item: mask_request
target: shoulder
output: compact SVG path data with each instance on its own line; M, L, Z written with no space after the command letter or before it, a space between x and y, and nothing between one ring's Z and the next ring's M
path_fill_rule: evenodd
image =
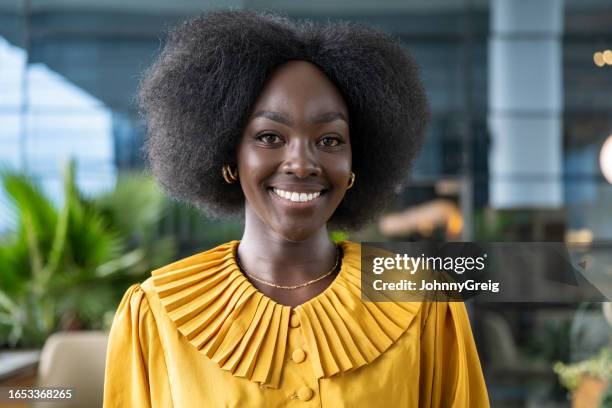
M459 337L471 337L471 326L465 303L461 301L435 301L431 302L422 302L420 315L421 327L424 330L433 329L439 331L441 330L454 332Z
M145 293L140 283L135 283L128 287L124 293L121 301L119 305L118 309L140 309L142 306L147 307L147 303Z
M223 259L232 255L239 242L238 240L232 240L212 248L186 257L173 262L160 268L153 270L151 274L154 279L159 276L165 275L174 271L184 270L195 265L203 265L210 261Z
M340 240L342 241L338 241L337 243L344 247L356 248L360 248L362 243L353 241L345 240Z
M150 316L151 308L145 291L143 287L144 284L136 283L128 287L123 296L116 310L114 321L114 326L119 321L124 320L129 321L133 324L138 324Z
M212 248L180 259L152 271L150 275L147 279L137 286L144 292L149 300L153 300L156 298L162 298L178 291L188 283L193 283L194 276L210 270L220 269L220 265L232 257L239 241L233 240Z
M225 277L229 277L233 269L233 255L239 241L234 240L219 245L215 247L183 258L156 269L152 271L149 277L141 283L132 285L126 292L125 297L133 298L133 302L140 303L140 307L149 310L156 320L171 316L176 309L194 299L193 291L200 287L204 281L208 281L214 276L214 281L223 281ZM210 290L215 289L210 286Z

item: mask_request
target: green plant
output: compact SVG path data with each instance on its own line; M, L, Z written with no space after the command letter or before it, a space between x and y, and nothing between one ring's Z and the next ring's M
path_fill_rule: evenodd
M75 183L75 163L71 160L65 168L63 180L64 192L62 208L56 208L33 179L26 175L5 170L0 175L3 186L14 206L16 228L0 240L0 345L30 347L42 345L47 336L56 330L80 328L102 328L105 322L104 315L115 308L122 293L128 284L142 279L147 271L171 259L174 252L174 244L169 238L157 238L151 232L163 212L164 199L147 177L130 175L118 178L116 189L96 199L86 198L79 192Z
M485 208L480 208L474 211L474 237L476 241L488 242L503 241L504 239L503 234L505 230L510 222L508 215L502 212L493 213Z
M350 239L349 238L349 234L343 231L337 230L331 230L329 234L331 240L335 242L337 242Z
M557 362L554 366L554 370L559 376L562 384L571 391L575 390L579 386L580 380L582 375L587 375L607 381L612 380L612 348L608 347L603 349L595 356L586 360L572 364L565 364L562 362Z
M612 406L612 347L606 347L593 357L577 363L571 364L565 364L561 362L555 363L553 370L557 373L562 384L569 390L573 392L578 388L582 380L583 376L588 376L600 379L609 383L606 392L602 398L601 407L607 407Z

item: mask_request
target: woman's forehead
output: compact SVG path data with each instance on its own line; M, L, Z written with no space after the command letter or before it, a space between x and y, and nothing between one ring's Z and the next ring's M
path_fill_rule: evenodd
M294 60L286 63L276 68L269 77L261 91L252 109L253 115L262 112L278 112L290 119L295 116L300 119L327 120L331 114L348 120L348 109L340 91L325 74L315 65L309 62Z

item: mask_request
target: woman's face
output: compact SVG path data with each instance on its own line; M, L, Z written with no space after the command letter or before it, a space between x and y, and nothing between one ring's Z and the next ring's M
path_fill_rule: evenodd
M314 64L304 61L290 61L278 67L270 77L253 107L239 146L237 160L240 183L246 198L247 224L251 213L255 213L261 223L288 240L299 241L307 239L324 226L340 203L346 191L351 171L351 150L348 120L348 109L338 89Z

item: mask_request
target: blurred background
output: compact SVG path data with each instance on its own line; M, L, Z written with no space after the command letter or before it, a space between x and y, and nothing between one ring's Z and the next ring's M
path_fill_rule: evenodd
M142 169L143 126L133 101L139 77L159 51L167 27L207 10L234 8L278 11L292 18L317 21L350 20L374 25L398 38L418 60L433 112L427 140L411 174L378 221L355 233L332 232L333 238L360 241L548 241L578 243L589 249L588 262L602 266L606 279L612 279L612 3L608 0L317 0L302 3L271 0L198 1L194 0L0 0L0 341L0 386L71 385L79 391L75 405L100 406L106 334L121 295L131 283L144 280L153 268L242 236L240 223L209 220L187 206L167 200ZM468 305L493 407L612 407L611 304L568 302ZM0 402L2 406L27 406Z

